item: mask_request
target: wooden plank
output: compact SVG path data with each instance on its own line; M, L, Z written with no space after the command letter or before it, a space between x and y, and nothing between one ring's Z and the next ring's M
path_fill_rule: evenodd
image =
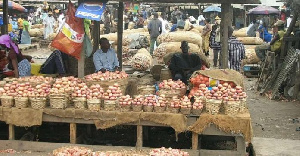
M143 126L141 125L137 125L137 136L136 147L138 150L142 148L143 146Z
M14 125L10 124L9 125L9 140L15 140L15 130Z
M124 6L123 2L119 2L118 12L118 16L117 31L118 44L117 45L117 54L119 63L119 67L121 67L118 69L122 71L122 46L123 30L123 14Z
M193 150L197 150L198 148L198 142L199 144L198 138L198 134L194 132L192 134L192 148Z
M72 144L76 144L76 139L77 135L76 137L77 126L76 123L70 123L70 143Z

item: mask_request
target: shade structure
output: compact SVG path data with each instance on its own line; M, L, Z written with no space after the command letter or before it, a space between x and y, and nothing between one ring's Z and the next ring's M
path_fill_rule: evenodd
M12 1L8 1L8 8L11 9L17 10L23 12L27 12L27 9L25 8L21 5ZM3 1L1 1L0 4L1 7L3 7Z
M278 14L281 12L277 9L269 6L265 6L261 5L263 6L258 6L254 8L249 10L248 14L252 14L263 15L274 14Z
M221 8L217 6L209 6L202 11L204 12L221 12Z

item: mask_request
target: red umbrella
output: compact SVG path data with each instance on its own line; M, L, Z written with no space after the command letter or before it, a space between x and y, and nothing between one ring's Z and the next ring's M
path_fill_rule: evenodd
M10 1L8 1L8 8L11 9L17 10L23 12L27 12L27 9L25 8L21 5L17 3ZM0 4L1 7L3 7L3 1L1 1Z
M274 14L278 14L281 12L277 9L269 6L265 6L261 5L263 6L258 6L254 8L249 10L248 14L258 14L263 15Z

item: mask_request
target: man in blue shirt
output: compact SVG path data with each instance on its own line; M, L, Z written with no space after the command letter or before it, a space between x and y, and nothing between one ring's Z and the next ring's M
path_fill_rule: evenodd
M117 56L115 52L110 46L110 44L107 38L101 38L100 41L101 49L97 50L93 55L93 61L95 66L96 72L100 71L103 72L110 71L114 71L118 69L119 67L119 62L117 58Z

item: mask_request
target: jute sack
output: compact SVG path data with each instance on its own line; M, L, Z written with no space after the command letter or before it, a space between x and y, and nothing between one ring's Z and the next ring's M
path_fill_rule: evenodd
M254 45L252 44L256 45L259 45L264 43L262 39L258 37L238 37L237 39L241 41L243 44L248 45Z
M238 37L247 37L247 27L243 28L242 28L233 32L233 36Z
M53 40L57 35L57 33L51 33L48 37L47 39L49 40Z
M195 30L196 30L200 33L202 33L204 26L196 26L190 31Z
M231 69L213 69L209 70L201 70L195 71L191 77L192 78L200 74L217 80L230 81L235 83L235 84L240 86L244 88L244 86L243 82L244 78L243 75L236 71Z
M257 56L255 52L255 49L246 49L245 51L246 59L243 60L243 64L255 64L259 62L260 60Z
M31 29L37 29L44 28L43 24L35 24L31 26Z
M202 39L201 34L189 31L177 31L175 32L171 32L164 34L158 36L157 42L160 44L166 42L178 42L187 41L188 43L192 43L198 45L201 49L202 45Z
M110 41L114 41L114 44L117 44L118 42L117 33L111 33L107 34L101 35L101 39L102 37L105 38L106 38ZM122 44L124 46L128 46L130 43L131 42L130 39L123 35Z
M134 69L139 70L146 70L150 68L152 64L153 60L152 57L148 51L144 48L143 48L139 50L133 57L131 61L131 65Z
M201 53L194 53L197 54L199 56L202 62L202 64L206 65L207 68L210 68L210 63L208 59L204 54L205 53L199 52ZM180 53L182 52L172 52L174 53L169 53L164 56L163 59L165 64L169 64L169 63L171 59L174 54Z
M127 54L129 52L129 48L126 46L122 46L122 53L125 54L123 53ZM118 48L117 49L117 45L114 44L112 48L117 52Z
M30 37L41 37L43 34L43 30L45 29L40 28L42 29L38 28L34 28L36 29L30 29L29 32Z
M154 50L154 55L160 58L163 58L166 54L176 52L180 52L182 51L180 47L181 47L181 43L179 42L165 42L161 44ZM200 53L200 47L198 45L191 43L188 44L189 48L189 51L192 52L196 53Z

